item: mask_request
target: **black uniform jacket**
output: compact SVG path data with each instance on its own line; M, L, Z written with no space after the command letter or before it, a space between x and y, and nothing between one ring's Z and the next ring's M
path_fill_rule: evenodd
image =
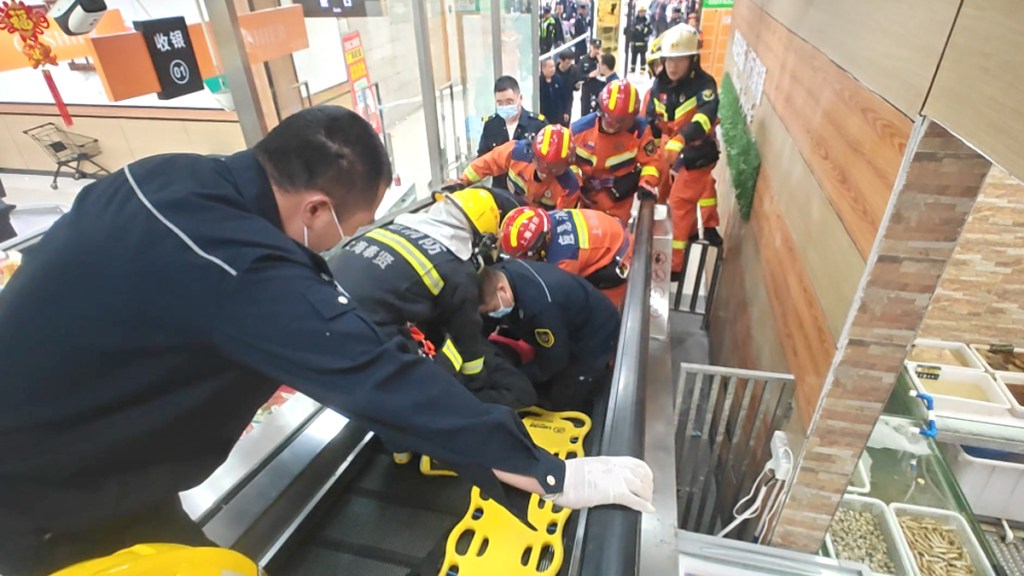
M550 263L510 259L496 265L509 281L515 298L514 310L501 320L502 334L528 342L535 350L534 360L520 367L534 383L540 384L557 377L596 377L606 369L615 352L619 332L620 320L618 311L606 296L584 279L564 271Z
M278 209L266 173L250 151L220 159L178 153L141 160L83 189L72 207L24 257L23 265L0 297L0 535L51 529L81 529L138 512L202 482L225 458L259 406L284 382L379 432L387 441L439 458L500 499L503 493L490 470L496 468L537 478L550 493L560 491L565 464L533 445L514 411L480 402L455 380L426 360L405 352L405 343L383 337L337 286L324 260L283 234Z
M478 148L477 156L482 156L502 144L509 141L505 120L495 113L487 119L484 124ZM536 134L545 126L549 124L549 120L542 114L534 114L524 109L520 113L519 121L515 130L513 140L519 140L528 139L532 141ZM492 187L508 190L507 176L494 176L492 180ZM560 119L553 119L557 122Z
M387 338L407 337L407 323L412 323L429 334L436 334L435 327L451 340L462 367L450 362L453 368L466 376L469 387L481 400L503 404L516 409L527 407L536 400L530 383L513 369L506 361L491 354L491 346L481 334L482 320L478 312L479 300L477 271L472 263L459 258L440 242L429 235L404 225L393 223L353 239L338 255L331 258L328 264L344 289L367 317L377 325ZM452 351L445 348L443 342L435 342L437 358L451 357Z

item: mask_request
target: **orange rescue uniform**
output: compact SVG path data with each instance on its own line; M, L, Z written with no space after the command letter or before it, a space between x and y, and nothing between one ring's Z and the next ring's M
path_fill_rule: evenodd
M585 209L549 211L551 219L550 237L544 255L545 260L568 272L583 277L600 290L620 309L626 292L626 281L633 253L632 235L621 221L600 211Z
M544 180L539 179L534 161L534 152L530 139L506 142L474 160L465 170L460 180L463 184L474 184L489 176L507 176L509 187L515 195L524 197L531 205L548 209L574 207L578 201L581 184L579 169L573 166L557 177L548 175Z
M573 140L576 146L577 162L583 177L582 193L580 206L601 211L614 216L624 223L629 220L635 192L642 186L656 191L661 175L660 161L656 143L646 120L638 117L633 127L615 134L608 134L601 129L598 113L592 113L576 121L572 126Z
M668 203L671 210L674 234L672 268L673 272L681 272L686 244L698 231L697 210L699 209L704 229L719 226L716 187L712 171L720 155L713 129L718 123L718 101L717 86L714 78L697 66L688 76L676 83L670 81L664 71L657 77L650 93L652 95L645 114L662 140L662 160L669 169L662 179L659 191L659 200Z

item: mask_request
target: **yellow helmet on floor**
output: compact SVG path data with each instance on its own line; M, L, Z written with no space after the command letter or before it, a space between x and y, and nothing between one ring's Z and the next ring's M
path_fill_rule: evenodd
M473 226L478 235L497 235L500 223L500 211L496 201L490 190L479 187L471 187L458 191L444 194L444 199L453 202L461 211Z
M698 31L687 24L679 24L665 31L660 38L659 57L664 58L695 55L699 54L699 38Z
M264 572L254 563L239 553L227 549L207 547L200 548L171 544L139 544L106 557L82 562L54 573L50 576L264 576Z

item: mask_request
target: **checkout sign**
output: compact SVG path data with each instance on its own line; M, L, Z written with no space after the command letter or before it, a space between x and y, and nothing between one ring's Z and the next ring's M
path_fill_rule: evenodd
M159 99L164 100L203 90L203 82L184 16L134 22L135 27L143 36L160 85Z

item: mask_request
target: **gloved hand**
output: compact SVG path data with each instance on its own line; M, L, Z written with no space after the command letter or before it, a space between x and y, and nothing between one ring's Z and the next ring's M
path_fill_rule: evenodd
M441 192L453 192L464 189L468 184L460 179L450 179L443 184L441 188Z
M653 495L653 474L646 462L630 457L611 457L599 456L570 459L565 462L566 467L563 492L545 497L559 506L571 509L576 509L613 504L621 505L643 512L653 513L655 510L651 502Z
M646 184L641 184L639 189L638 194L641 200L647 199L656 200L658 197L658 191Z

